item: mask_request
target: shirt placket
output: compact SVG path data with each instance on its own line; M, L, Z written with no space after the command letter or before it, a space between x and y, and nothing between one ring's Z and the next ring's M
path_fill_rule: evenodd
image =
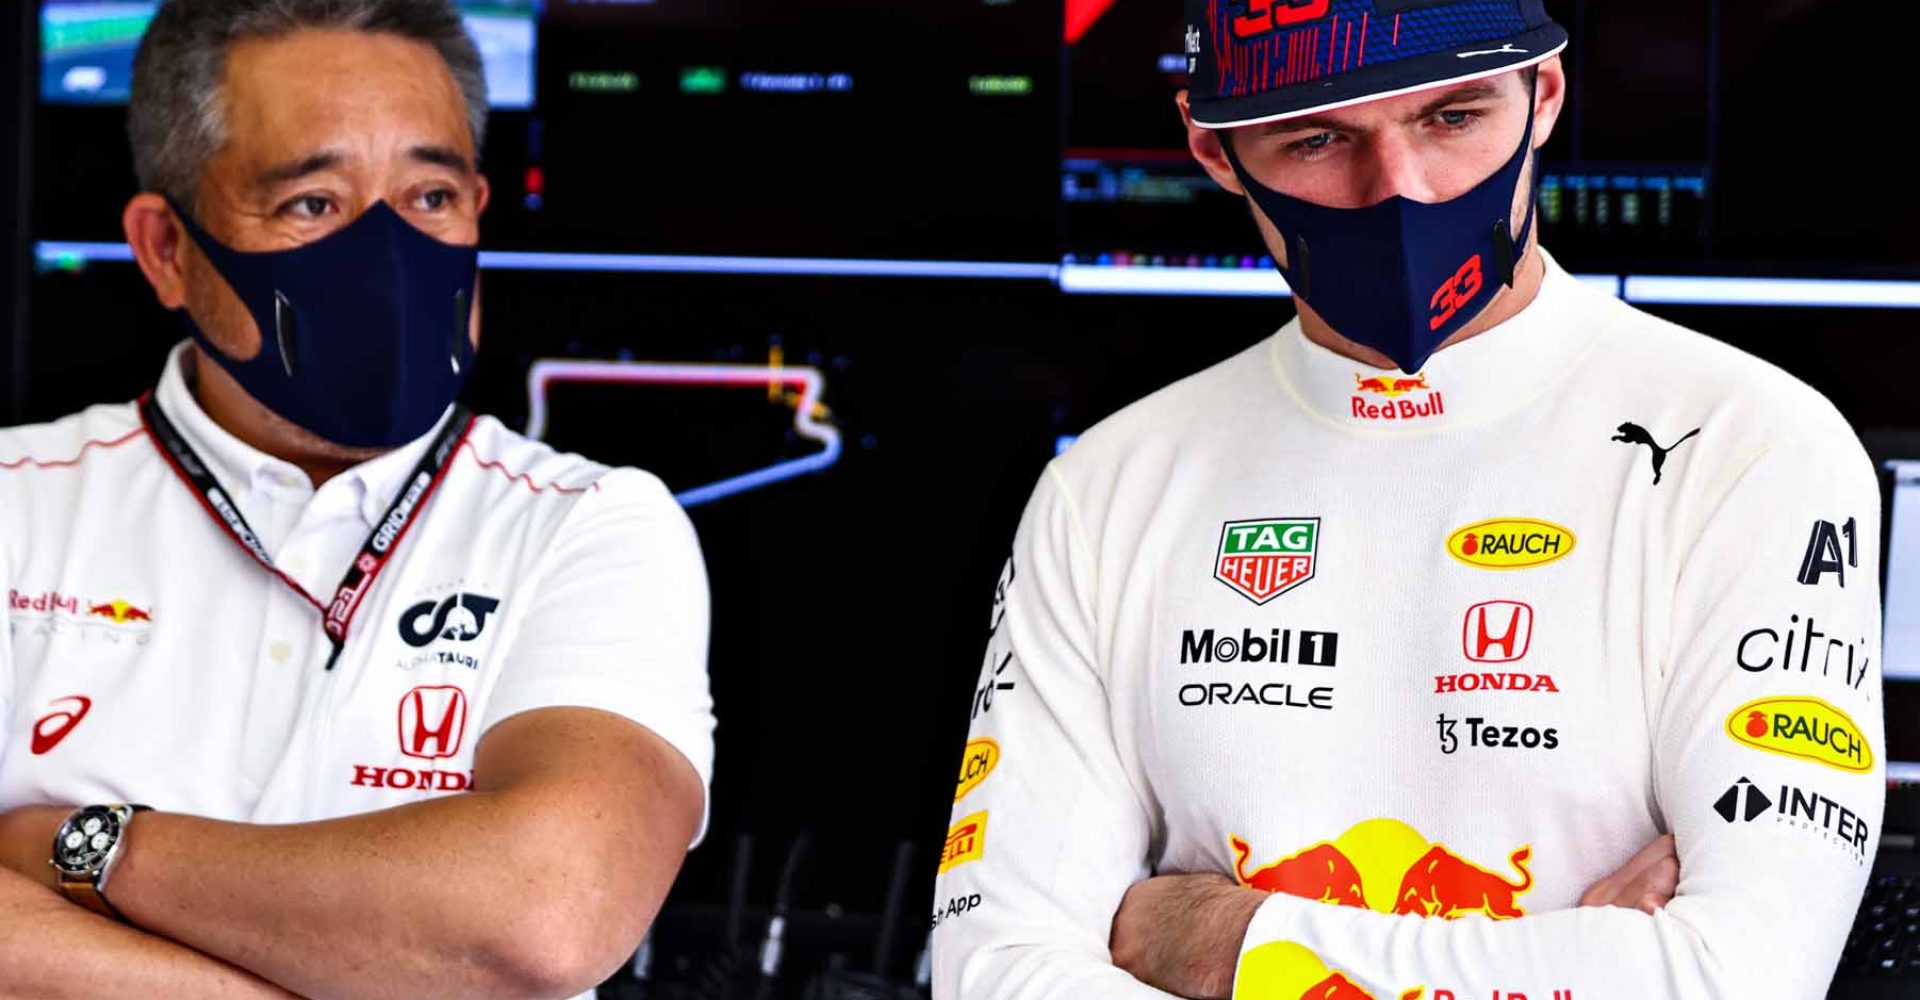
M279 580L272 580L250 666L252 681L244 727L242 775L256 801L286 754L305 685L306 664L313 658L315 642L321 641L318 613L308 598ZM282 574L310 588L311 554L295 529L312 496L301 483L269 470L258 475L249 514L258 511L262 516L256 526Z

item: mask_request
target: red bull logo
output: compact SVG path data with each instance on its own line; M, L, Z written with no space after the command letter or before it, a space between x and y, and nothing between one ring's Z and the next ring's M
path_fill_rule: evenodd
M1366 907L1360 874L1349 859L1334 845L1326 843L1314 846L1248 873L1245 868L1252 851L1247 842L1237 836L1230 836L1229 841L1235 855L1235 876L1243 886L1269 892L1278 892L1336 905Z
M1363 377L1356 373L1355 377L1358 391L1394 397L1416 390L1431 390L1424 373L1411 377L1390 376L1380 377Z
M1443 396L1429 384L1424 372L1410 377L1393 375L1365 376L1356 373L1356 394L1350 398L1351 417L1368 421L1396 421L1422 419L1441 415L1445 412ZM1417 390L1429 393L1424 399L1398 399ZM1376 402L1368 397L1387 397L1383 402Z
M1246 865L1253 852L1246 839L1229 834L1229 845L1235 855L1235 876L1242 885L1337 905L1367 908L1383 913L1428 916L1450 919L1473 913L1503 920L1526 915L1517 898L1531 891L1530 846L1522 846L1508 854L1507 862L1519 875L1515 879L1476 864L1442 844L1429 842L1417 830L1397 820L1381 818L1360 822L1332 841L1315 845L1249 872Z
M149 624L152 620L151 614L146 610L133 605L123 600L116 599L110 602L88 605L87 612L88 616L104 618L120 624L145 622Z
M1343 972L1328 967L1320 957L1309 948L1290 940L1262 944L1250 949L1241 957L1235 977L1233 1000L1381 1000L1381 996L1355 982ZM1422 1000L1424 988L1417 987L1386 995L1397 1000Z

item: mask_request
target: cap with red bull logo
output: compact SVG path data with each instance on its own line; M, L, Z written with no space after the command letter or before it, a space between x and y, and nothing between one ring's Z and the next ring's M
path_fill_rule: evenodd
M1190 109L1195 124L1211 128L1233 127L1299 116L1419 90L1496 75L1541 62L1566 47L1567 32L1547 16L1542 0L1185 0Z

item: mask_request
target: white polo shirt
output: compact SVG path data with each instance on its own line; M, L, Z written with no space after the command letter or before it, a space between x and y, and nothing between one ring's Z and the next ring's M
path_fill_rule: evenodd
M314 603L264 568L226 532L144 429L134 404L100 405L50 424L0 430L0 807L135 801L165 810L260 824L317 820L381 809L470 788L475 747L493 725L520 712L552 706L586 706L626 716L669 741L709 781L714 723L705 667L709 608L702 558L688 518L656 477L559 453L482 416L452 453L442 480L366 593L337 662ZM217 426L196 403L183 375L184 342L172 352L154 398L231 496L282 574L324 603L440 430L312 488L299 468L253 449Z

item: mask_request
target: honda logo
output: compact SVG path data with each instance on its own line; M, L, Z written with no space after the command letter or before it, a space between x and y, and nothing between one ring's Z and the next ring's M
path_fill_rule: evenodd
M1475 604L1467 610L1463 626L1463 653L1468 660L1487 663L1513 662L1524 658L1530 646L1534 610L1528 604L1509 601L1491 601Z
M425 759L451 758L457 755L462 745L467 715L467 698L460 688L452 686L421 686L413 689L403 696L400 702L398 720L400 750L405 755Z

